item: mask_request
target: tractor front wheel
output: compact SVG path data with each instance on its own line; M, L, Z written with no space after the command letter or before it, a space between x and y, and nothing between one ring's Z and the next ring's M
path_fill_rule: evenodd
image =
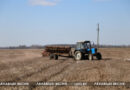
M89 54L88 57L89 60L93 60L93 55L91 54Z

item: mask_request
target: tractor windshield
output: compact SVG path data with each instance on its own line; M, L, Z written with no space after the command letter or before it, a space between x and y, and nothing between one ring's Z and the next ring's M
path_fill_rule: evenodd
M84 48L88 48L89 50L91 48L91 44L89 43L84 43Z

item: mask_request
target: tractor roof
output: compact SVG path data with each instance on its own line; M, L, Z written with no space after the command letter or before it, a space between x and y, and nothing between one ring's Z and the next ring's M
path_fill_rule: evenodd
M76 43L90 43L90 41L79 41Z

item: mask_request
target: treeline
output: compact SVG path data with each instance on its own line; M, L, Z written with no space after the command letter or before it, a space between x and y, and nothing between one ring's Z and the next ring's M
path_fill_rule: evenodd
M101 45L98 47L103 48L130 48L130 45ZM62 46L70 46L74 48L76 47L76 44L60 44L56 45L58 44L52 44L54 45L49 45L50 46L59 46L57 45ZM93 45L95 46L91 46L93 47L97 47L97 45ZM45 46L49 46L47 45L45 45Z
M130 45L101 45L98 47L103 48L130 48Z
M44 49L45 47L46 46L38 45L34 45L28 46L24 45L20 45L18 46L14 46L4 47L0 47L0 49Z
M34 45L28 46L24 45L14 46L4 47L0 47L0 49L43 49L47 46L70 46L74 48L77 46L74 44L52 44L54 45L50 44L52 45L42 45L44 46L40 45ZM101 45L98 47L102 48L130 48L130 45ZM93 47L97 47L96 45Z

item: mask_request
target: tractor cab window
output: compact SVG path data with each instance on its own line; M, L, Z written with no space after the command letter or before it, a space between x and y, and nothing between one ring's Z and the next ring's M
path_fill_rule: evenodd
M84 49L84 44L82 43L77 43L76 48L79 49Z
M84 43L84 48L89 48L90 49L91 48L91 44L89 43Z

